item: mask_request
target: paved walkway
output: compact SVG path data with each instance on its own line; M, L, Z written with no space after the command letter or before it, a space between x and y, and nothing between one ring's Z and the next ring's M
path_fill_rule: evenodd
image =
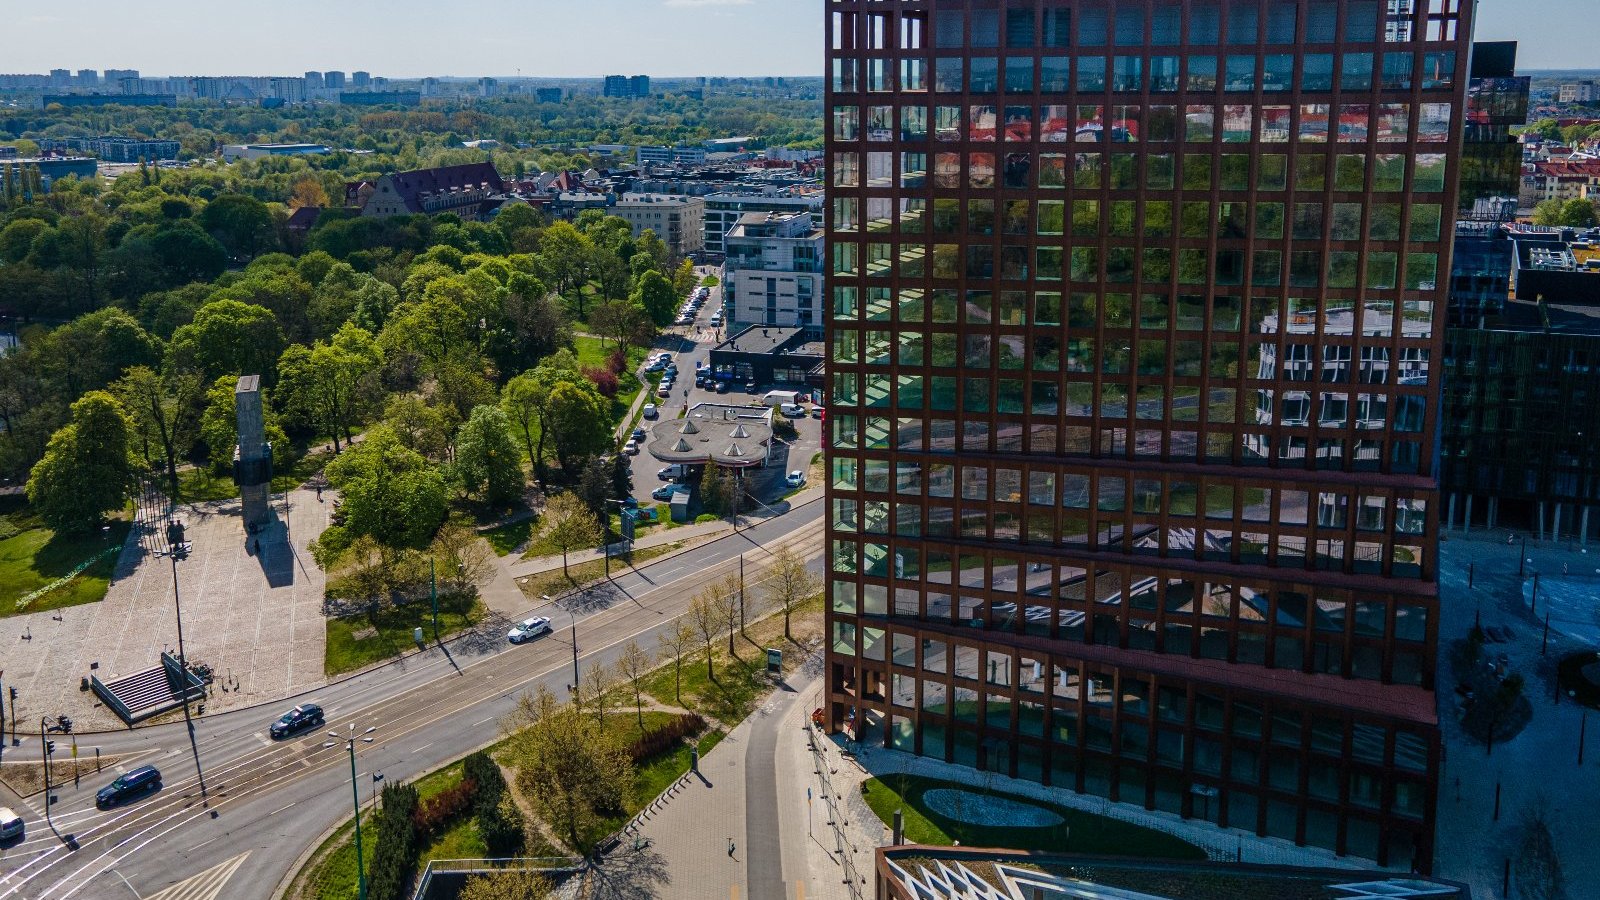
M641 832L666 861L668 879L659 889L658 900L702 900L725 897L761 900L844 900L850 896L836 877L837 867L825 853L809 854L807 846L822 847L807 836L807 790L810 770L806 738L807 699L816 692L819 672L795 676L792 684L773 693L755 713L733 729L701 763L701 777L690 776L643 825ZM824 835L825 820L818 800L811 825L816 835Z
M1529 811L1543 810L1572 897L1593 896L1600 881L1600 854L1593 850L1600 819L1600 714L1588 714L1571 701L1556 702L1554 663L1569 653L1597 647L1594 630L1600 545L1584 549L1567 542L1527 542L1520 576L1517 563L1524 549L1518 532L1508 546L1506 529L1476 530L1468 537L1455 532L1442 544L1439 700L1445 750L1437 811L1437 874L1469 884L1476 897L1499 898L1507 860L1517 861ZM1448 660L1451 644L1465 637L1479 615L1483 626L1510 629L1511 640L1485 643L1485 654L1507 657L1510 668L1524 676L1533 719L1522 732L1490 750L1460 729L1458 701ZM1547 654L1542 654L1545 615L1550 599L1556 599ZM1580 734L1586 739L1584 766L1577 765ZM1540 581L1538 607L1531 605L1535 573ZM1496 786L1500 787L1500 815L1495 819ZM1513 874L1512 893L1519 891Z
M325 578L306 548L327 526L333 503L318 501L313 490L296 490L274 503L274 521L257 543L244 532L238 500L195 504L180 508L193 552L177 562L177 584L182 605L185 647L189 662L211 664L217 679L207 703L208 711L220 711L292 695L322 683L326 640L322 606ZM121 728L123 723L88 691L79 691L80 679L92 673L107 681L159 665L159 652L177 647L174 607L174 572L171 557L157 557L140 545L138 528L131 530L102 602L0 619L6 685L18 689L18 719L37 723L40 715L68 714L80 730Z

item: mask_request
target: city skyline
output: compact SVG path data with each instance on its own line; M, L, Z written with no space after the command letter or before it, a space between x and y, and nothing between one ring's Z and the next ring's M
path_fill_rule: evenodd
M321 25L291 44L273 42L247 47L223 39L233 20L180 15L170 0L137 7L100 0L86 0L74 18L43 12L11 20L16 37L5 67L10 71L45 72L52 68L135 68L147 76L236 74L281 75L310 70L366 70L389 78L448 77L593 78L624 71L666 79L702 75L751 76L820 76L823 17L794 14L798 7L789 0L592 0L589 19L628 22L630 27L613 31L610 42L545 40L549 15L532 15L505 0L484 0L468 8L479 15L429 22L427 33L439 39L423 54L409 38L415 17L404 14L425 9L413 0L387 4L356 2L331 6L291 0L286 21L319 21ZM1600 68L1600 22L1586 15L1591 0L1543 0L1539 17L1530 17L1514 0L1480 0L1476 40L1518 40L1522 45L1518 58L1524 70ZM74 21L93 21L96 28L65 30ZM478 26L493 15L499 17L489 34ZM371 39L352 43L349 36L365 31Z

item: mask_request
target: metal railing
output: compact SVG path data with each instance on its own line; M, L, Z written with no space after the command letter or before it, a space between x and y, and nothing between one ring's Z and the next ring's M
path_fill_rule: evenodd
M833 835L835 849L834 854L841 867L841 879L848 889L852 900L863 900L862 889L866 882L854 864L855 848L844 831L847 824L846 811L840 804L838 795L831 782L829 762L823 747L827 739L814 724L807 722L806 729L808 742L813 756L814 770L820 782L820 791L827 813L827 823Z

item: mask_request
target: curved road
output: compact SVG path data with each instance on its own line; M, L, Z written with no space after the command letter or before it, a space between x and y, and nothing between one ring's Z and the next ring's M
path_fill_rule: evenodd
M60 834L74 836L79 848L73 851L45 825L42 794L29 799L26 840L0 850L0 899L54 900L149 896L227 862L233 869L195 899L270 900L302 852L351 812L349 761L342 744L324 751L321 731L274 744L264 730L280 710L257 707L196 719L195 729L205 776L203 794L182 722L80 738L79 755L119 754L118 768L154 763L164 771L165 787L154 795L105 812L94 809L93 792L116 776L109 771L56 791L53 819ZM539 683L560 694L571 679L572 635L562 610L543 609L554 619L555 633L518 648L498 642L469 657L460 640L301 696L324 707L329 729L376 727L373 744L358 747L357 768L362 803L370 801L371 773L383 772L387 780L410 779L499 738L498 721L515 707L518 696ZM607 596L592 596L576 614L580 661L611 664L631 638L653 653L658 635L687 609L691 596L712 581L738 569L738 557L745 554L747 585L762 579L766 550L785 544L809 560L821 557L823 502L814 501L730 535L616 576ZM36 736L6 754L13 760L38 759ZM56 759L62 759L68 742L56 735Z

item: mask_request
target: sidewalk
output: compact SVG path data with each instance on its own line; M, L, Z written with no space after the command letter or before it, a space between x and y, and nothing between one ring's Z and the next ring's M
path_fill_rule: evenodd
M837 868L820 844L808 836L806 788L811 780L804 723L821 674L794 674L794 683L776 690L758 710L737 726L700 762L700 777L690 776L642 825L641 832L665 860L668 877L656 900L704 900L709 897L730 897L734 900L847 900L851 896L837 880ZM820 800L813 807L812 835L824 836L826 819Z

